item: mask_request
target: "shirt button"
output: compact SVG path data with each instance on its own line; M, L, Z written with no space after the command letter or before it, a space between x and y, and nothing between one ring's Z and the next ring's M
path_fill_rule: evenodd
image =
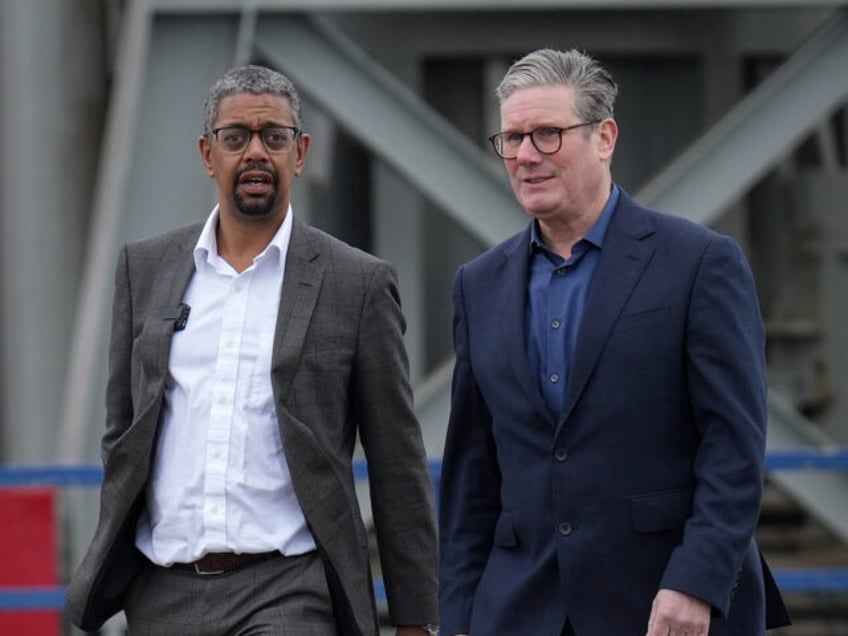
M550 377L550 381L553 383L557 383L559 379L559 375L557 374L552 374Z
M242 289L242 285L238 283L236 283L233 288L236 293L239 293Z
M563 462L567 459L569 455L567 450L563 448L557 448L554 452L554 456L557 462Z
M219 405L223 405L227 404L227 399L226 397L222 395L217 400L217 401Z
M213 505L210 509L210 513L213 514L213 515L218 513L218 507Z
M554 329L558 329L560 326L560 322L557 320L553 320L551 324L551 327Z
M565 536L569 536L573 532L573 528L571 524L567 522L561 522L558 526L558 531L560 535Z
M561 276L565 274L567 270L566 269L565 267L560 267L555 270L555 274L558 276Z

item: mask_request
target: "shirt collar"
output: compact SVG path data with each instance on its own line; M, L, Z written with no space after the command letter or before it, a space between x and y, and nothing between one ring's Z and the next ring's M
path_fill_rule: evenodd
M209 215L194 248L193 255L196 269L200 269L204 262L213 266L219 258L217 247L216 230L220 213L219 205L216 205ZM273 259L277 268L282 270L290 240L293 222L293 210L290 204L283 222L265 249L253 259L255 264L266 259Z
M601 248L607 230L620 197L620 190L616 183L613 184L610 196L600 216L586 234L581 240L586 241L599 248ZM530 247L531 254L536 250L540 248L544 248L544 243L541 238L538 222L535 218L531 226Z

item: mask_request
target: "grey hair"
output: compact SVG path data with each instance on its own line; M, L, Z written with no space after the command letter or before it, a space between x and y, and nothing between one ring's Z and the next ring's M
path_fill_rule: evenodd
M209 90L205 103L204 135L208 136L212 134L212 129L218 117L220 104L223 98L233 95L246 93L256 95L270 94L285 97L289 101L294 127L300 129L302 123L301 102L300 97L296 88L290 79L281 73L265 67L256 65L244 65L230 70L216 80Z
M562 51L545 48L531 52L512 64L496 90L496 94L501 105L516 90L529 87L563 85L573 89L575 114L584 121L597 121L613 117L614 113L614 104L618 91L618 87L611 74L597 61L585 53L574 49Z

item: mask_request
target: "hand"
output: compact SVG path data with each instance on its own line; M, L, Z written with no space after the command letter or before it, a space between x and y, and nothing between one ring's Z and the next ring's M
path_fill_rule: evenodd
M646 636L707 636L709 629L711 608L709 604L698 598L671 589L661 589L657 594L653 603Z

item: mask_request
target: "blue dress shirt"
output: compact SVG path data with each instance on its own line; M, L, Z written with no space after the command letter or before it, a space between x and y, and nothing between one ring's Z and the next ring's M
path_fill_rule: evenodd
M610 197L600 216L584 237L573 246L571 256L568 260L549 250L542 242L537 220L533 222L531 233L529 286L526 308L526 345L531 368L536 374L543 395L553 419L558 419L562 411L571 361L576 345L577 335L588 290L599 260L604 237L619 198L620 191L617 185L613 185Z

